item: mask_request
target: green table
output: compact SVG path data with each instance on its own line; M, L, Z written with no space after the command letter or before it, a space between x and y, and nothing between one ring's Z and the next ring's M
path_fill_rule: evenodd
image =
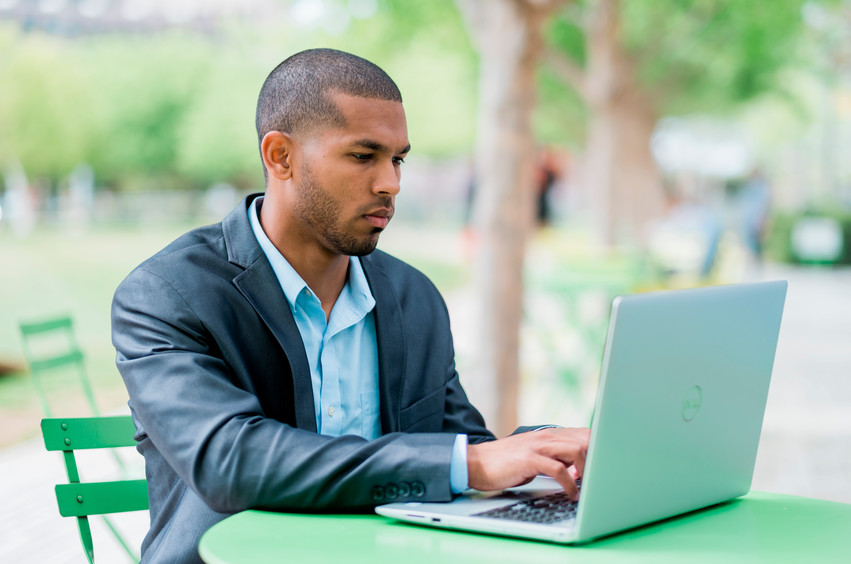
M756 562L824 562L851 563L851 505L786 495L752 492L745 497L703 510L578 546L559 545L435 529L405 524L372 515L302 515L255 511L246 511L227 518L206 532L199 545L200 554L207 564L328 563L400 564L503 563L517 564L641 562L713 563Z

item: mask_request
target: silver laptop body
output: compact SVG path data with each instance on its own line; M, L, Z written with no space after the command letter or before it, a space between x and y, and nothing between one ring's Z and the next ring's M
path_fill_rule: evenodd
M785 280L621 296L613 301L584 477L575 518L544 524L486 517L475 514L560 490L556 481L542 476L525 486L501 492L467 492L448 503L397 503L376 507L376 513L400 520L441 527L567 543L581 542L715 504L746 494L750 489L787 287Z

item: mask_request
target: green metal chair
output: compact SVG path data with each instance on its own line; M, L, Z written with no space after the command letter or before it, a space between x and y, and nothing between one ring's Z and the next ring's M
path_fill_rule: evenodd
M47 418L53 415L48 397L45 379L58 372L67 372L78 379L93 415L100 415L85 367L83 354L75 337L72 320L68 315L43 321L19 324L25 357L29 365L33 383L44 414Z
M135 429L131 416L110 417L68 418L47 418L40 421L45 445L47 451L62 451L69 483L55 485L55 491L60 513L63 517L76 517L81 540L89 562L94 564L94 554L92 534L88 519L89 515L101 515L132 561L138 562L139 558L136 553L121 536L105 514L149 509L147 483L145 479L132 479L103 482L81 482L74 453L75 450L125 447L136 445L133 437Z

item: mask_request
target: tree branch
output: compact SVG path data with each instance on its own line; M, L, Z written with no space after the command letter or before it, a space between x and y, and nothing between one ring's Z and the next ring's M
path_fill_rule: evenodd
M548 12L550 12L567 3L570 0L513 0L522 7L525 8L539 9Z
M487 34L489 15L487 4L485 0L455 0L455 3L461 15L468 33L473 43L480 55L487 48L485 41Z
M561 80L579 93L581 97L587 101L589 95L586 74L584 70L574 61L564 54L550 47L545 50L543 57L544 60Z

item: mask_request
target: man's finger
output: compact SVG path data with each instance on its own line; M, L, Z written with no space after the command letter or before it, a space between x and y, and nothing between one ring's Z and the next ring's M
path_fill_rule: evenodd
M552 477L559 483L571 499L578 500L578 488L575 481L568 471L568 467L559 461L545 456L541 456L536 461L539 473Z
M548 438L548 442L545 448L540 451L544 455L558 460L568 467L575 466L580 478L584 472L588 442L586 433L579 429L560 429L562 432Z

